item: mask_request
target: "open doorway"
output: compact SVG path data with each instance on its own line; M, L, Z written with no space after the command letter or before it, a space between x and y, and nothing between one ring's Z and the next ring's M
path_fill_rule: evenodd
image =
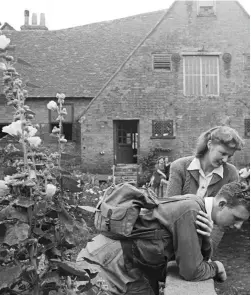
M137 162L138 153L139 145L139 139L138 132L139 120L114 120L114 144L115 160L115 164L123 163L126 164L136 164Z

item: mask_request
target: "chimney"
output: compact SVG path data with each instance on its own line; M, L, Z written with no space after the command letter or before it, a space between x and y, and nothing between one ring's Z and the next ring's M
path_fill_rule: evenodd
M40 14L40 24L38 24L37 19L37 13L32 13L32 22L33 23L29 24L29 12L30 11L26 10L24 11L25 21L25 22L23 26L21 26L21 30L48 30L48 29L45 25L45 14L43 13Z
M37 24L37 14L36 13L32 13L32 26L36 26Z
M24 25L29 25L29 10L25 10L24 13Z
M41 13L40 16L40 26L44 26L45 28L45 13Z

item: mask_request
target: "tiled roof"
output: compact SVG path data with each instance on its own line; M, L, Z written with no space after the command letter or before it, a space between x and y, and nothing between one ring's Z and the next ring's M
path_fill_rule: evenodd
M11 44L16 45L16 50L11 54L20 58L32 64L32 68L27 67L16 63L16 69L22 74L23 80L28 79L32 83L41 87L39 88L27 88L29 92L29 96L36 97L54 97L57 92L61 92L65 93L67 97L94 97L131 52L156 24L167 10L162 10L154 12L147 13L120 19L81 26L62 30L50 31L7 31L3 33L11 39Z

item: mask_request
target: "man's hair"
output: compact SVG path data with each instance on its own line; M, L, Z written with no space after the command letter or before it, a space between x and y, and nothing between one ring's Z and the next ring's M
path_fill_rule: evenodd
M209 140L211 140L213 144L220 144L224 145L229 148L236 150L241 150L244 144L244 142L242 138L241 138L236 130L228 126L217 126L213 128L212 128L207 131L202 133L198 138L195 153L195 157L199 158L203 157L208 150L207 144Z
M246 183L240 182L235 181L224 185L222 187L216 196L217 197L221 197L221 196L225 198L227 202L227 206L231 208L235 207L239 205L243 205L250 213L250 188Z

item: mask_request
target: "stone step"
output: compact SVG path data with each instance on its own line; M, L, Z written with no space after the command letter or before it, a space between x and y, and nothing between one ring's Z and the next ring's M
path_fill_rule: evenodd
M132 175L133 176L137 176L138 173L135 171L136 172L128 171L115 171L114 175L117 176L128 176Z
M137 183L137 176L123 176L125 177L121 176L117 176L119 177L115 177L115 181L116 183L127 182L133 182Z
M138 165L128 164L130 165L126 164L118 164L115 168L115 172L120 172L124 171L137 172L139 168Z

